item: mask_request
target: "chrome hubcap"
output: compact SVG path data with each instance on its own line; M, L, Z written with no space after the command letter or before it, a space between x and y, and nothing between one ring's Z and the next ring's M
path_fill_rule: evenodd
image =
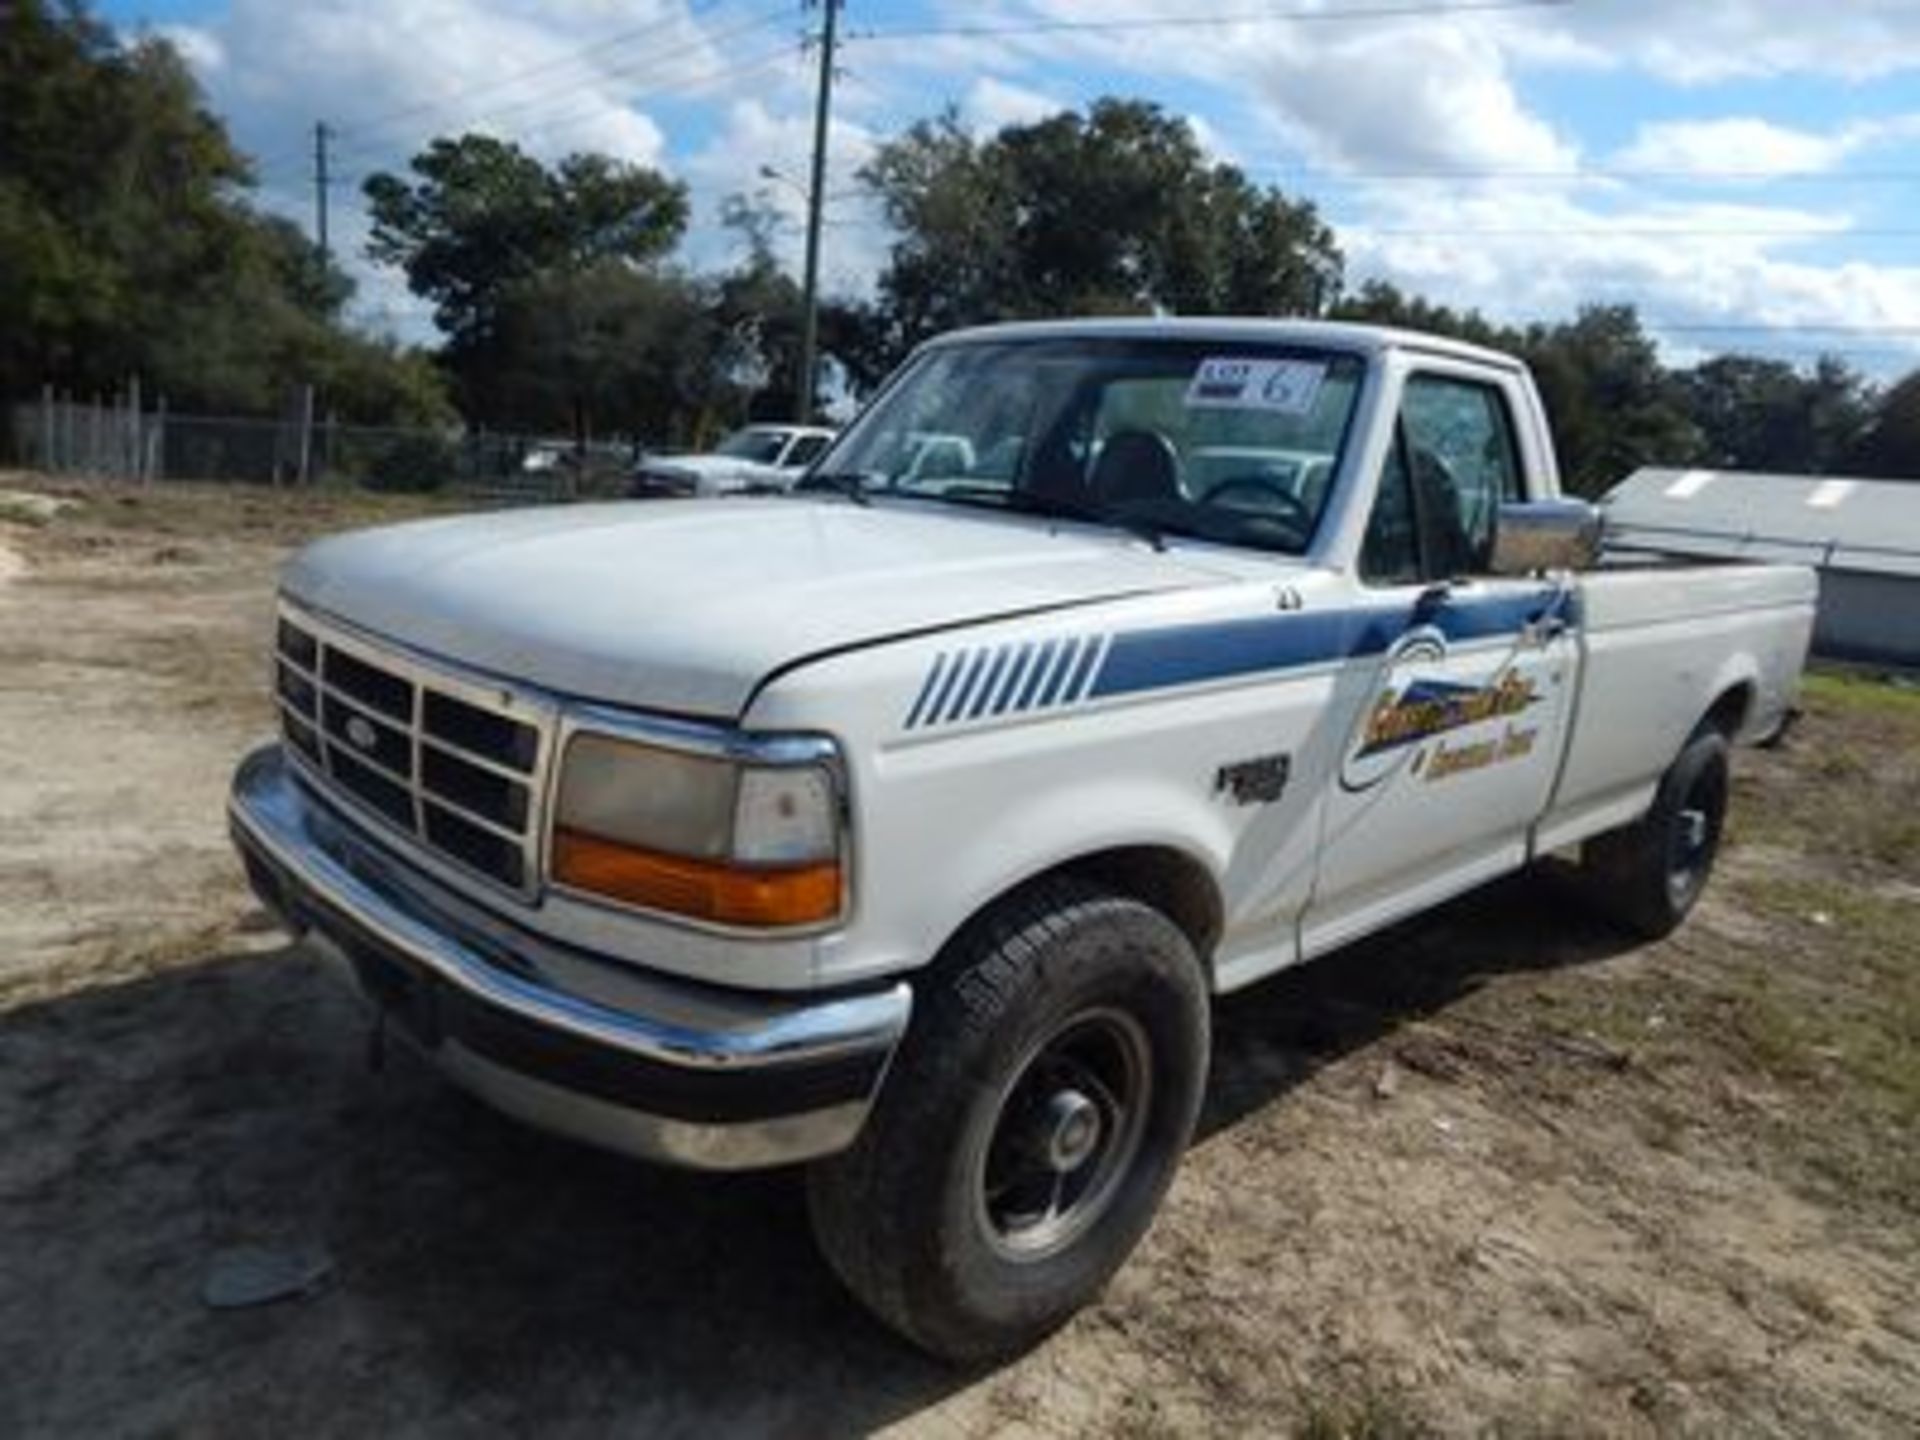
M1125 1012L1101 1009L1076 1015L1034 1046L1002 1092L991 1135L974 1169L976 1211L985 1240L1005 1258L1027 1262L1058 1254L1092 1226L1113 1204L1141 1147L1152 1083L1151 1050L1143 1027Z
M1051 1129L1047 1145L1047 1163L1057 1174L1068 1174L1078 1169L1092 1157L1100 1143L1103 1125L1096 1103L1077 1090L1064 1089L1054 1093L1047 1102L1048 1121Z
M1717 815L1724 802L1721 779L1710 771L1697 777L1677 810L1669 844L1667 884L1670 896L1676 904L1687 904L1703 882L1712 863L1718 840Z

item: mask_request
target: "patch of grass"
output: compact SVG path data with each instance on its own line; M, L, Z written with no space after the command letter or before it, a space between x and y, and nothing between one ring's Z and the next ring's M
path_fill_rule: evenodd
M49 524L68 503L56 498L27 491L0 489L0 523L13 523L37 528Z
M478 508L476 500L415 495L381 495L349 488L278 489L261 485L164 482L146 487L109 483L47 483L47 494L76 503L59 515L56 529L127 532L192 541L216 541L223 538L294 544L333 532Z
M1901 714L1920 719L1920 683L1885 678L1868 672L1831 669L1809 670L1803 679L1802 700L1814 706L1825 705L1856 712Z
M1796 1103L1778 1119L1790 1144L1820 1173L1849 1192L1912 1211L1920 1207L1920 906L1832 880L1810 877L1741 884L1742 899L1777 928L1783 942L1760 964L1736 971L1722 1016L1721 1039L1743 1062L1795 1094Z
M1432 1429L1415 1418L1399 1398L1383 1390L1369 1387L1358 1394L1310 1398L1293 1432L1295 1440L1411 1440L1432 1433Z
M1823 672L1807 676L1803 692L1805 719L1782 747L1756 762L1743 756L1737 767L1732 829L1733 841L1799 852L1808 866L1838 873L1856 865L1909 874L1920 867L1920 690L1849 673Z

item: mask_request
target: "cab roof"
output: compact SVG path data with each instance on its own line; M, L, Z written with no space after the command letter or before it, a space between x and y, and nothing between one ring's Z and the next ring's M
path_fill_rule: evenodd
M1388 326L1323 320L1238 317L1130 317L1009 322L968 328L941 335L928 344L933 346L989 340L1047 340L1091 336L1125 339L1209 340L1321 346L1346 350L1372 358L1392 349L1444 356L1510 371L1523 369L1522 363L1511 355L1447 337Z

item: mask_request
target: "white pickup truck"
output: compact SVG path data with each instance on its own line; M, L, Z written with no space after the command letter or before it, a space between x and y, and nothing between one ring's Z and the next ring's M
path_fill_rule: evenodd
M318 542L285 571L274 661L282 736L240 765L229 813L255 888L466 1088L533 1124L654 1159L718 1169L806 1162L815 1233L835 1270L878 1315L936 1354L974 1358L1026 1345L1096 1294L1146 1229L1188 1142L1209 1068L1209 1001L1555 852L1578 847L1601 903L1644 934L1679 924L1708 875L1723 822L1730 744L1770 735L1788 715L1814 616L1808 569L1753 565L1597 567L1593 511L1560 498L1546 421L1526 369L1506 356L1416 334L1307 322L1149 320L1018 325L955 333L919 350L791 497L667 506L580 506L412 523ZM926 466L925 435L964 438Z
M648 456L636 465L628 491L632 498L682 498L785 491L790 488L826 449L836 432L813 426L757 424L733 432L709 453Z

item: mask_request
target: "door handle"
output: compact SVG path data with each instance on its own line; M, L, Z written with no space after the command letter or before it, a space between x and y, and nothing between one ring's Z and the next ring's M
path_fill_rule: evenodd
M1523 628L1523 637L1532 643L1544 645L1566 634L1570 626L1565 617L1550 610L1541 610L1528 618Z

